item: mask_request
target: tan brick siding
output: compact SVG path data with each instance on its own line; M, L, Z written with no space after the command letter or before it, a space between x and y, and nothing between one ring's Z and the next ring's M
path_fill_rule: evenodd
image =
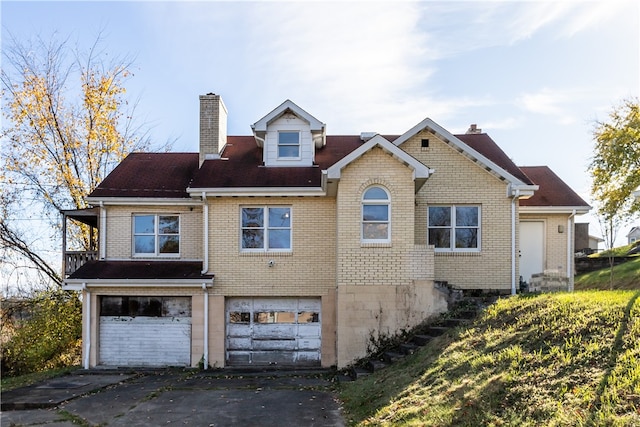
M336 233L335 198L291 198L281 197L257 198L219 198L209 199L210 230L209 249L209 270L215 274L213 293L217 295L234 296L323 296L335 285L336 247L335 237ZM292 252L281 252L243 253L240 248L241 206L291 206ZM274 261L274 265L270 268L269 261Z
M401 145L402 149L435 171L416 196L415 235L416 243L427 244L427 209L430 204L472 204L481 206L481 251L468 253L455 252L451 253L435 252L435 279L447 281L454 286L467 289L497 289L506 290L511 288L511 199L507 197L506 184L454 150L431 133L423 131ZM421 141L424 137L429 139L429 148L421 148Z
M342 172L337 199L338 220L337 313L337 367L346 366L365 354L372 343L418 324L434 313L445 310L447 304L433 287L433 250L425 245L415 245L414 240L414 208L415 204L412 172L407 166L388 155L381 148L376 147L348 166ZM370 244L361 242L362 198L364 191L372 185L381 185L390 193L391 213L391 244Z
M106 211L107 230L106 237L106 259L133 259L133 214L176 214L180 216L180 259L189 260L202 260L203 229L202 222L202 206L141 206L137 207L127 206L107 206ZM153 257L149 259L160 259L163 257ZM135 259L141 258L136 255Z

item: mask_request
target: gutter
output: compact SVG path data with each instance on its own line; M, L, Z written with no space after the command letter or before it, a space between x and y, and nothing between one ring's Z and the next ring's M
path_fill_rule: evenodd
M573 253L572 249L573 237L573 232L574 227L572 226L573 220L576 214L576 210L574 208L572 212L569 216L567 222L567 267L568 289L569 293L574 291L573 260Z
M511 266L512 273L511 282L511 294L514 295L516 294L516 232L516 203L518 202L520 194L520 189L515 189L512 199L511 208L511 223L511 253L512 251Z
M85 328L86 328L86 337L82 337L86 340L85 343L84 369L90 369L90 361L91 339L91 293L87 288L86 283L82 283L82 288L84 295L87 301L86 306L87 307L86 316L87 316Z
M203 208L203 247L204 245L203 252L204 255L203 260L203 267L201 272L203 275L207 273L209 268L209 210L206 193L203 190L202 194Z
M209 361L208 363L209 355L208 351L209 349L208 334L209 314L209 298L206 283L202 283L202 287L204 295L204 302L203 300L204 308L204 322L203 329L204 327L203 337L204 349L203 358L204 370L208 370Z

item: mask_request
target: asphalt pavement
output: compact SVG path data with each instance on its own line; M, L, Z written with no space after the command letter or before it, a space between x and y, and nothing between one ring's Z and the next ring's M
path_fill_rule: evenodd
M122 371L114 370L77 371L70 375L56 378L26 387L4 392L1 397L0 426L10 426L145 426L178 425L218 427L229 426L345 426L340 404L334 391L336 376L325 370L210 370L175 370Z

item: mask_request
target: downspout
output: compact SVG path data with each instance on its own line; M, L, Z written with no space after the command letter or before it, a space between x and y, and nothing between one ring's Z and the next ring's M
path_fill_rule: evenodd
M576 214L576 210L574 209L571 214L568 218L567 223L567 267L568 289L569 293L574 291L573 261L572 244L573 237L573 229L572 225L573 219Z
M208 338L209 308L207 287L206 283L202 283L202 287L204 295L204 330L203 337L204 347L203 362L204 370L207 370L209 365L208 360L209 355L208 352L209 347Z
M208 263L209 265L209 209L207 201L206 193L202 191L203 209L203 256L204 254L203 263L202 274L206 274L209 268Z
M511 211L511 250L512 254L511 265L512 274L511 281L511 294L516 296L516 255L517 257L516 248L516 202L519 200L520 190L516 189L514 194L512 198Z
M85 303L87 308L86 313L87 316L85 328L86 328L85 340L85 350L84 365L84 369L90 369L90 361L91 339L91 294L88 289L85 282L82 285L82 289L84 293Z
M99 258L104 260L106 257L106 210L104 207L104 203L102 200L100 203L100 230L99 239L100 243L99 254Z

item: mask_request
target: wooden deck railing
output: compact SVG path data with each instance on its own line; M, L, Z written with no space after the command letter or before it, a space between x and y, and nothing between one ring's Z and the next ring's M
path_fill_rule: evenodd
M65 251L65 275L68 276L72 274L88 261L98 260L98 251Z

